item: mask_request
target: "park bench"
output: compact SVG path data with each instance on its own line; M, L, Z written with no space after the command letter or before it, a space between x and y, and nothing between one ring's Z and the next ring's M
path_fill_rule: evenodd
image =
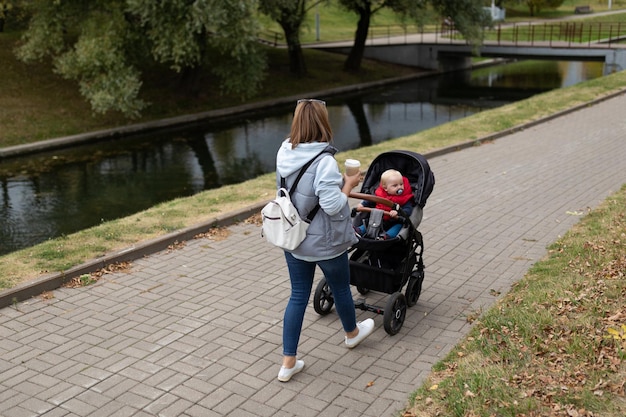
M591 13L593 12L592 8L588 5L583 5L585 6L579 6L575 7L575 9L574 13L577 14L586 14Z

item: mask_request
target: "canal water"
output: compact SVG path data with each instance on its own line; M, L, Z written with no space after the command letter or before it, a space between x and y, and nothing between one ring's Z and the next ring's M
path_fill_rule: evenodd
M190 195L226 184L237 183L274 170L276 150L289 131L294 105L227 123L207 123L193 128L140 135L72 148L0 161L0 255L90 227L106 221L136 213L164 201ZM354 149L417 132L482 111L527 98L536 94L602 76L602 62L523 61L508 64L419 79L392 85L370 91L329 99L327 105L330 119L335 135L335 146L342 150Z

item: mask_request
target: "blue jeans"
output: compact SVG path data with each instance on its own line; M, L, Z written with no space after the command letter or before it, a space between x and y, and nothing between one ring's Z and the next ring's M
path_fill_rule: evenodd
M297 259L289 252L284 252L289 272L291 285L291 295L284 314L283 345L283 355L288 356L296 356L305 312L311 293L316 265L320 267L332 292L336 309L342 323L344 331L350 332L356 329L356 314L350 287L349 259L347 251L333 259L314 262L310 262Z

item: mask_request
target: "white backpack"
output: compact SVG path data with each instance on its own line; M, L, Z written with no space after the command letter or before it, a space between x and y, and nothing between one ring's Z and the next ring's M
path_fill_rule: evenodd
M262 235L270 243L286 250L295 250L305 238L309 223L301 219L297 210L291 201L288 191L284 188L280 188L277 192L276 198L268 203L261 211L263 221L262 230Z
M296 208L291 201L291 196L302 176L315 159L324 153L335 153L327 147L302 167L290 190L286 190L285 179L281 177L281 187L277 192L276 198L265 205L261 211L262 219L262 230L261 235L270 243L288 251L296 249L306 237L306 232L310 223L320 207L318 203L305 220L301 218Z

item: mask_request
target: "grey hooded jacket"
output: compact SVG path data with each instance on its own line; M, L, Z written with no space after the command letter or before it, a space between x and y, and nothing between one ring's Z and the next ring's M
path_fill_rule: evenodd
M305 218L314 207L319 203L321 208L311 222L305 239L295 250L290 251L295 258L307 261L316 261L330 259L337 257L358 241L352 226L347 196L340 191L343 185L343 177L338 168L337 163L332 155L336 152L335 148L330 147L333 154L325 153L318 157L310 166L300 180L292 196L292 201L298 210L301 218ZM277 154L277 187L280 187L280 178L284 177L289 190L300 170L305 164L330 145L317 142L299 144L294 150L286 139L282 144Z

